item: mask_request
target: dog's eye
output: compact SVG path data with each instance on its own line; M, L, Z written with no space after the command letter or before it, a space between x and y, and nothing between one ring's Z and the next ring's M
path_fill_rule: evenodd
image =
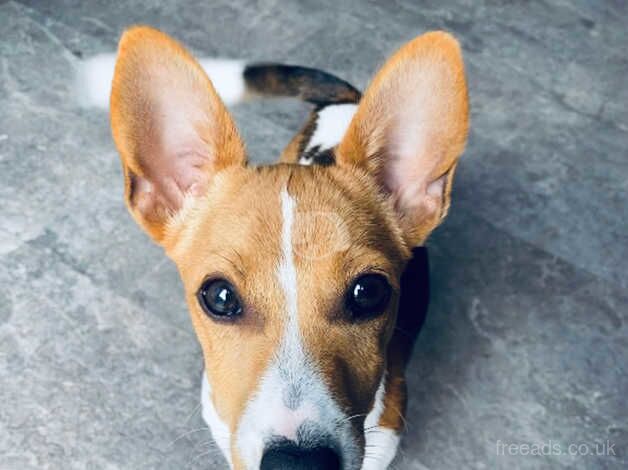
M231 319L242 313L242 306L238 295L234 287L227 281L223 279L211 279L205 281L202 285L197 294L198 301L206 314L223 319Z
M391 287L384 275L369 273L360 276L353 281L347 293L347 307L355 318L361 318L373 316L382 313L388 305L391 295Z

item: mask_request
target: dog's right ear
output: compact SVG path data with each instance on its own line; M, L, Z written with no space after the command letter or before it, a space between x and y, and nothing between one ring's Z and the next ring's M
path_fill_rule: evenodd
M134 27L125 32L120 41L112 88L110 104L112 133L122 161L125 180L125 199L131 214L153 239L163 244L168 222L181 209L186 197L199 197L205 194L212 178L216 172L229 166L246 164L245 148L232 119L207 76L195 59L177 42L162 32L146 27Z

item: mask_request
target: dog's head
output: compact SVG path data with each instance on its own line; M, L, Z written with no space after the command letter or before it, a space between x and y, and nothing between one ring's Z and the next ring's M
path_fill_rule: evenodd
M364 449L364 420L372 408L386 368L387 349L395 324L400 278L413 246L421 245L447 213L454 170L465 143L468 123L468 107L461 52L455 40L444 33L430 33L409 42L390 58L369 86L345 135L335 150L336 164L327 168L286 165L255 167L247 165L247 153L232 120L205 73L190 54L165 34L146 28L128 30L121 40L111 96L111 120L114 138L122 158L126 187L126 202L133 217L176 263L183 281L192 321L203 351L206 369L203 397L215 439L235 468L257 469L273 444L289 441L298 448L325 448L328 461L341 461L344 469L358 468Z

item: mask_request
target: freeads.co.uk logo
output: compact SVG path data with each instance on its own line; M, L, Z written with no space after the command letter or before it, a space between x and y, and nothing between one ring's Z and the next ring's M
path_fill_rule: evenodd
M615 442L608 440L602 442L588 443L563 443L551 439L543 442L506 442L499 440L496 441L495 449L497 456L569 456L573 457L582 456L616 456Z

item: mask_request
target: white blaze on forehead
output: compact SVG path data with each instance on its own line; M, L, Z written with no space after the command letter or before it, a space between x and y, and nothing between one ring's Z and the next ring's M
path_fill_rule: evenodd
M258 469L265 445L273 438L283 437L304 445L315 445L317 437L327 444L326 438L338 443L347 469L356 469L359 454L351 432L350 422L337 405L319 373L314 362L305 349L299 325L297 271L293 246L293 230L297 213L296 202L284 188L279 195L282 221L280 246L282 254L277 266L277 277L284 299L284 328L280 343L260 381L258 388L248 402L238 425L236 445L246 469ZM304 436L298 434L303 425L308 429ZM302 442L303 438L311 441Z
M281 200L282 220L281 246L282 250L282 259L279 268L279 280L281 284L286 302L286 308L288 316L288 322L290 327L299 326L290 324L296 322L297 312L297 274L294 262L292 236L295 214L295 209L296 205L294 199L288 194L287 189L283 189L280 196Z

